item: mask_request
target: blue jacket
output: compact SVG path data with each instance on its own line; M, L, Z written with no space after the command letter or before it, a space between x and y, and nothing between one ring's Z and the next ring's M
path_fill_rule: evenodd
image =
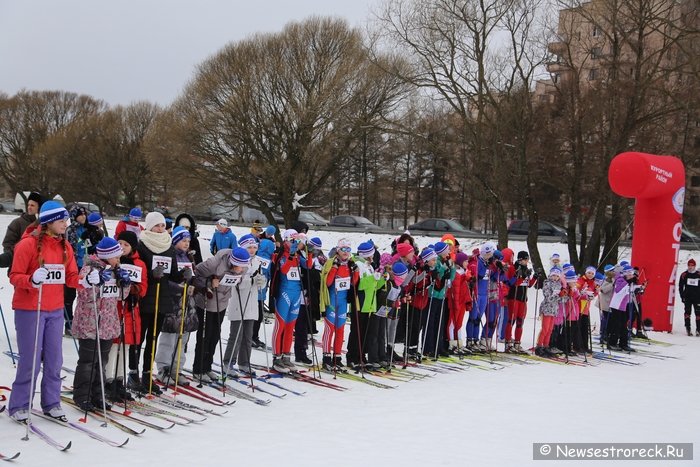
M210 242L210 252L213 254L223 249L232 249L238 246L236 237L229 228L225 233L222 233L218 230L216 230Z
M264 259L271 260L273 254L275 249L275 245L271 240L267 239L261 239L258 250L257 255ZM263 287L265 288L260 289L258 296L258 300L265 300L267 296L268 286ZM271 262L269 267L261 269L268 281L268 285L271 277Z

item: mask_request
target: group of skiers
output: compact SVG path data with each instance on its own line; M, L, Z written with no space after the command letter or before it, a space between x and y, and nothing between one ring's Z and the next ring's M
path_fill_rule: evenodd
M284 373L297 370L297 364L316 365L327 371L345 371L345 365L358 369L389 369L396 360L491 351L499 340L505 342L505 352L521 353L529 290L533 287L543 292L539 306L540 330L534 350L540 356L591 351L590 305L597 299L601 315L600 340L611 348L629 350L628 330L636 327L635 337L644 337L640 300L646 284L642 273L625 262L604 266L601 273L591 265L580 276L555 253L548 273L532 271L527 251L498 250L490 241L468 253L461 251L459 242L449 234L421 251L408 231L392 242L392 252L380 253L370 238L354 247L348 238L340 239L326 256L321 238L308 236L308 226L300 222L279 233L276 227L255 225L249 233L236 239L223 218L210 245L211 258L203 260L194 218L185 214L177 217L170 232L164 215L153 211L144 217L136 207L118 224L113 238L107 235L102 219L77 207L70 212L57 202L37 202L35 221L27 225L9 253L10 281L15 288L13 302L19 354L29 357L20 359L8 409L17 421L26 421L39 369L43 365L41 405L45 414L65 420L61 404L62 333L77 340L78 358L73 385L73 401L84 410L107 407L107 400L131 399L130 391L159 394L161 385L187 381L183 371L190 332L197 336L190 377L204 382L256 375L250 356L253 348L267 349L259 334L266 312L275 319L271 337L272 369ZM698 319L698 274L693 261L681 278L681 296L686 305L686 326L690 334L690 309L693 305ZM315 361L315 336L320 319L325 324L320 342L322 361ZM220 327L227 316L230 324L224 353ZM221 371L212 370L218 345ZM345 341L348 347L345 362L341 358ZM396 343L404 343L402 353L395 352ZM349 334L345 336L346 322L350 321Z

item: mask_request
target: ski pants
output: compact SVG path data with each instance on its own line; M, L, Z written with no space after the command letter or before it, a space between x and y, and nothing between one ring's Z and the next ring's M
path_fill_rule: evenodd
M491 339L497 326L496 321L499 311L499 305L498 301L492 301L488 303L486 317L486 324L482 330L481 337L484 338Z
M542 325L537 341L537 346L542 347L548 347L553 330L554 320L555 317L553 316L542 315Z
M527 311L527 302L516 300L512 300L511 305L510 318L507 324L505 336L506 340L514 340L516 342L521 342L523 330L523 325ZM512 329L515 325L515 335L513 339Z
M479 336L479 331L481 319L487 308L488 300L487 295L478 295L472 309L469 314L469 318L467 324L467 340L478 340Z
M293 339L295 324L299 313L301 297L301 290L287 291L282 290L276 301L275 318L275 324L272 337L273 343L273 351L274 355L289 354L291 350Z
M105 371L104 371L112 344L112 340L79 339L79 347L77 364L73 382L73 400L79 403L86 401L101 400L102 397L101 378L105 378ZM97 352L100 352L102 360L102 367L100 367Z
M689 331L691 330L691 324L690 322L691 312L694 308L696 328L696 331L700 331L700 302L694 303L690 300L686 300L684 304L684 318L686 330Z
M198 327L196 337L195 354L193 364L193 374L205 373L211 371L215 352L221 336L221 325L226 315L225 309L218 312L206 311L198 306L196 309L198 317Z

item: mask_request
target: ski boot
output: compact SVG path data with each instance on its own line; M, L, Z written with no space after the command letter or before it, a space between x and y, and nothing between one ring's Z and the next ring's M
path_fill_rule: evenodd
M505 349L505 353L516 353L515 351L513 342L509 340L506 341Z
M700 330L697 330L695 335L699 337L700 337Z
M527 353L521 346L520 342L518 342L516 341L513 346L515 353L522 355L527 354Z
M294 372L298 371L298 368L291 361L291 354L287 353L288 354L283 354L282 359L282 364L286 366L289 370L290 372Z
M142 372L141 382L143 387L143 393L149 393L153 394L157 396L162 394L162 392L156 381L152 381L150 372ZM150 387L148 386L150 381Z
M537 346L535 349L535 355L541 357L545 357L545 354L544 347L540 346Z
M284 364L282 358L284 358L280 355L277 355L273 356L273 361L272 368L276 371L283 374L286 374L290 372L290 369L285 365Z
M334 361L334 366L336 370L336 371L346 373L348 372L347 368L344 365L340 356L335 356Z
M335 371L335 368L330 354L325 354L323 355L322 364L322 369L326 371L331 372Z
M46 415L52 418L60 421L65 423L69 422L61 406L56 406L47 411L44 411L44 415Z
M692 332L690 328L686 328L687 334L689 336L693 336ZM696 331L699 332L700 332L700 331Z

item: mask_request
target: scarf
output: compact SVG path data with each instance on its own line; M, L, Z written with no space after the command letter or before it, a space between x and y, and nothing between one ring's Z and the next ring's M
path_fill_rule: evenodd
M159 233L145 230L140 234L139 240L152 252L156 254L160 254L168 250L171 246L171 236L167 232Z

